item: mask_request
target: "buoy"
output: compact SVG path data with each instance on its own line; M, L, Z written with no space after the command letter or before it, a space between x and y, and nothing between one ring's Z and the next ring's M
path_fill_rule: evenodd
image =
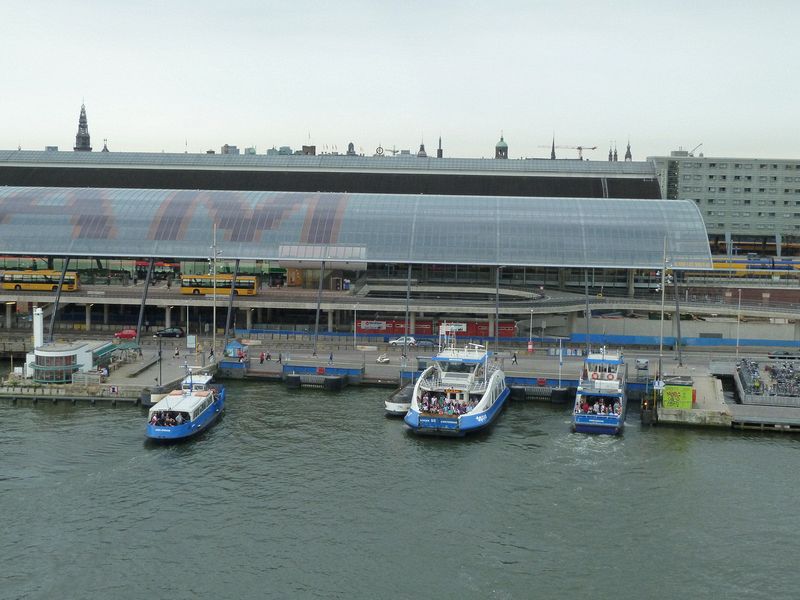
M595 380L598 379L598 374L597 372L593 372L591 375L591 379Z
M607 375L607 379L609 380L613 380L614 378L614 374L612 373L608 373Z

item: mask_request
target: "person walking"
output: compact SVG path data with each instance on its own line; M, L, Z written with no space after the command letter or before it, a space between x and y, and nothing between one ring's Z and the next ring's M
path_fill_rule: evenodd
M179 347L176 346L174 352L174 357L178 358L180 355Z
M517 363L517 356L515 351L512 356L512 364L516 365Z
M333 361L334 359L332 351L329 356L329 359L328 363L329 365L333 365Z
M213 362L215 357L214 348L212 347L209 352L209 360Z
M282 355L279 351L279 353L277 361L279 364L282 363Z
M259 358L260 360L260 364L263 364L265 359L265 353L262 351Z

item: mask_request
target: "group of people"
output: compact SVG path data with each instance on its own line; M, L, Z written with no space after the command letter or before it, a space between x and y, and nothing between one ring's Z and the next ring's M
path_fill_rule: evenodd
M453 400L442 394L438 395L425 392L422 397L420 404L421 412L431 414L443 416L457 416L466 414L472 410L477 403L473 401L459 401Z
M180 425L187 421L189 416L184 413L173 411L158 411L153 413L149 421L150 425L159 426L175 426Z
M619 399L615 399L595 398L593 403L590 403L588 399L584 397L582 402L576 406L575 410L576 414L585 414L604 415L617 416L621 414L622 406Z

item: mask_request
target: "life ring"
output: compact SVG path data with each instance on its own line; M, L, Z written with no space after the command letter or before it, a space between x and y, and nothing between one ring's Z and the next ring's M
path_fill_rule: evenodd
M608 373L607 375L607 379L609 380L613 380L614 378L614 374L612 373Z
M593 372L591 375L591 379L595 380L598 379L598 374L597 372Z

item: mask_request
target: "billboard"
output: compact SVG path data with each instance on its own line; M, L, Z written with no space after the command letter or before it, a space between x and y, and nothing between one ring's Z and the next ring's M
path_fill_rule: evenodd
M662 404L664 408L675 409L692 409L693 388L689 386L684 386L668 385L664 387L663 393Z

